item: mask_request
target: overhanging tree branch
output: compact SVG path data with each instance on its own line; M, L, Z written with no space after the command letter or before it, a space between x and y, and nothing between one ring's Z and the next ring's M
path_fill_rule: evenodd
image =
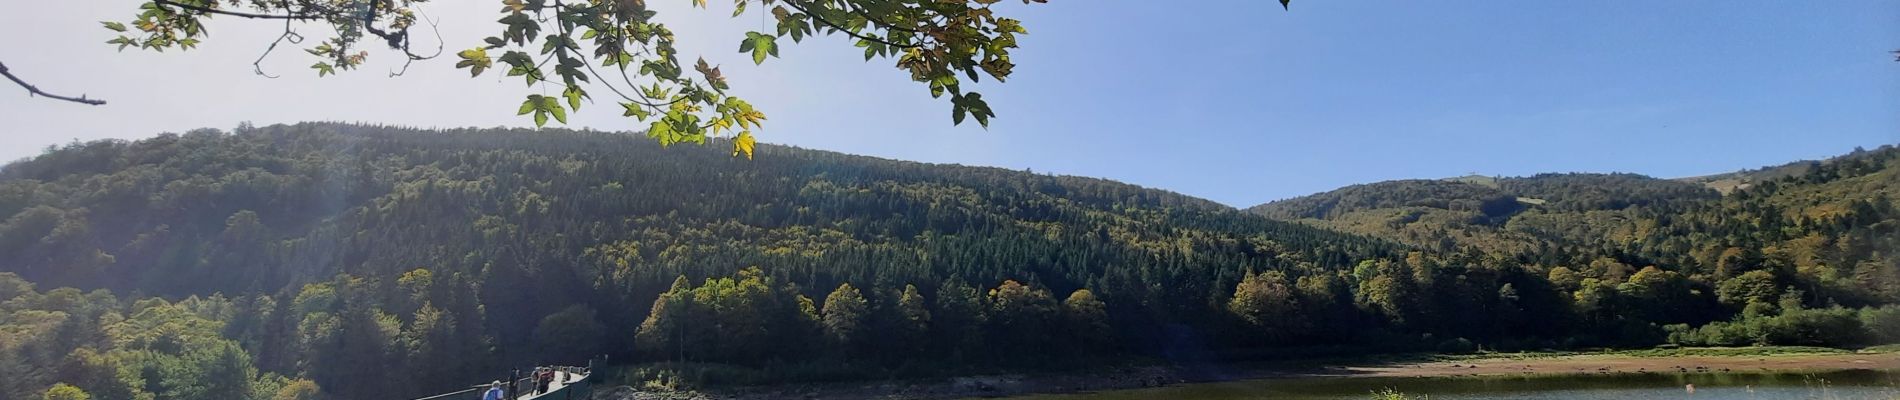
M895 30L916 33L921 32L909 27L901 27L891 23L884 21L873 15L861 6L856 6L847 2L845 6L850 8L869 22L880 25L890 30Z
M30 95L38 96L90 105L104 105L107 101L96 99L91 99L82 94L79 98L57 95L45 92L12 74L4 63L0 61L0 74L26 89Z
M401 49L407 58L400 70L391 72L389 77L395 77L404 75L414 61L433 59L443 53L446 43L442 38L437 21L418 11L418 13L423 21L429 24L431 29L435 34L438 46L434 54L427 56L423 56L413 53L409 48L409 43L405 34Z
M810 17L810 18L849 36L868 41L879 43L888 46L902 48L918 48L923 46L920 44L905 44L897 43L878 37L863 34L847 29L841 25L832 21L826 19L797 4L795 0L787 0L783 3L789 6Z
M189 10L205 13L257 19L287 19L310 20L323 19L324 17L320 15L304 14L287 14L283 15L263 14L229 11L189 4L181 3L169 0L153 0L153 3L163 6L173 6Z

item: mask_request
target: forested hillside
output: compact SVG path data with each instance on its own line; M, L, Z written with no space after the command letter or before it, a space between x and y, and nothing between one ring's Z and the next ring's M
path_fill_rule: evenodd
M923 164L761 144L754 160L732 157L722 146L661 148L650 140L617 133L483 129L435 130L314 123L73 144L0 168L0 375L0 398L33 398L52 390L116 399L404 399L497 379L513 368L611 355L616 363L670 362L744 370L779 380L881 378L1006 369L1044 369L1133 356L1187 363L1254 357L1299 345L1370 351L1552 348L1606 345L1796 343L1850 345L1896 340L1900 287L1893 192L1900 168L1891 148L1857 163L1836 163L1723 197L1693 184L1624 175L1550 175L1477 184L1429 181L1382 183L1252 209L1286 223L1184 195L1102 180L963 166ZM748 380L701 372L653 377L670 382Z
M46 329L77 329L86 335L2 335L8 362L25 371L10 394L25 395L64 379L51 367L70 363L76 349L90 349L106 363L136 370L160 353L183 358L221 344L158 350L112 336L113 324L156 308L197 322L174 322L221 332L267 373L310 380L344 399L425 393L483 380L529 362L580 362L593 353L757 364L814 357L830 336L843 347L915 346L977 365L1038 359L1034 351L1061 338L1024 334L1049 329L1069 302L1090 310L1097 333L1092 351L1120 351L1120 337L1156 336L1164 323L1213 324L1224 315L1206 305L1233 289L1249 269L1340 270L1362 260L1402 255L1397 245L1248 216L1205 200L1103 180L946 165L932 165L763 145L750 161L702 146L663 149L642 138L595 132L479 130L434 131L335 124L303 124L75 144L0 169L0 267L44 288L71 287L116 293L47 291L6 303L10 323L30 313ZM664 309L718 324L685 337L729 342L674 343L664 335L635 339L650 310ZM898 308L930 304L931 335L966 335L957 341L857 343L861 340L891 341ZM854 309L833 304L830 293L848 283L868 305ZM693 291L694 307L653 305L667 291ZM150 378L130 386L167 399L170 388ZM998 302L1016 293L1025 296L1026 317L1004 318L1019 305ZM363 375L363 364L403 366L397 374ZM41 306L40 296L84 298ZM823 322L796 318L823 308ZM786 340L803 336L814 344L788 347Z
M1468 180L1384 182L1269 203L1248 209L1255 214L1402 242L1446 253L1478 252L1546 273L1546 282L1568 297L1579 321L1662 325L1669 341L1685 344L1735 345L1753 343L1851 344L1853 337L1791 337L1774 330L1805 326L1819 333L1858 332L1900 332L1889 311L1862 311L1863 325L1852 325L1854 309L1900 303L1900 172L1900 148L1885 146L1819 162L1804 162L1728 175L1672 181L1625 174L1546 174L1523 178L1502 178L1489 185ZM1640 343L1656 330L1632 326L1618 339ZM1714 181L1729 181L1727 196L1716 192Z
M1504 216L1519 209L1516 199L1493 187L1472 183L1432 180L1401 180L1349 186L1329 192L1264 204L1249 209L1249 211L1274 218L1285 219L1313 218L1326 219L1336 218L1359 211L1396 208L1419 207L1467 212L1480 216Z
M1382 182L1264 204L1247 209L1254 214L1398 241L1441 251L1481 251L1546 266L1587 265L1609 257L1621 263L1712 270L1740 253L1782 253L1742 257L1758 264L1764 256L1785 267L1826 265L1833 269L1866 269L1895 263L1890 257L1900 243L1893 242L1895 195L1900 188L1900 149L1888 146L1872 151L1862 150L1822 162L1804 162L1716 176L1667 181L1630 174L1548 174L1519 178L1501 178L1482 183L1465 180L1417 180ZM1892 273L1845 272L1860 278L1854 285L1861 294L1880 293L1889 301L1897 298ZM1713 189L1716 181L1747 181L1723 196Z
M1548 252L1550 247L1563 247L1570 230L1599 230L1606 221L1621 221L1639 210L1672 210L1719 197L1718 193L1695 184L1625 174L1591 174L1569 173L1507 178L1473 177L1442 180L1402 180L1350 186L1338 190L1262 204L1246 209L1252 213L1280 220L1295 220L1331 229L1382 237L1445 253L1469 249L1520 257Z

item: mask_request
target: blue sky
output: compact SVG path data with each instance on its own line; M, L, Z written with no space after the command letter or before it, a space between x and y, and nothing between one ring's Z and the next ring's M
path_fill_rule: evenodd
M770 116L762 141L908 160L979 165L1108 178L1196 195L1239 207L1377 180L1581 171L1638 173L1666 177L1719 173L1900 142L1900 66L1889 52L1900 47L1900 1L1448 2L1378 2L1296 1L1290 13L1265 0L1142 1L1058 0L1036 6L1005 2L998 8L1028 26L1011 81L976 85L999 115L989 129L950 125L948 105L884 60L867 61L842 37L821 37L782 49L782 57L756 67L734 48L745 30L761 29L760 14L728 19L730 3L690 11L678 0L661 14L680 34L685 52L722 65L737 91ZM519 126L532 123L511 112L530 89L492 76L472 80L445 59L418 65L405 77L387 78L394 56L377 52L366 70L318 80L304 68L313 61L298 51L279 52L264 63L279 79L256 77L249 64L272 38L271 24L218 19L204 48L185 54L120 53L101 43L110 36L92 21L129 17L137 0L27 3L25 11L0 15L0 60L50 91L87 93L114 101L103 108L28 99L11 87L0 87L1 160L30 156L47 144L112 137L136 138L193 128L314 120L362 121L427 126ZM473 46L497 28L488 2L441 2L426 10L441 19L449 51ZM582 108L569 126L624 131L641 126L604 103Z

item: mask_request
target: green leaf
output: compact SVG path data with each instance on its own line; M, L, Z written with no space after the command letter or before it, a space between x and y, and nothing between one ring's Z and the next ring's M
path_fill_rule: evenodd
M555 69L556 73L562 77L565 84L570 85L574 85L577 81L581 82L585 82L589 81L588 75L582 70L586 67L585 61L579 58L568 57L564 56L557 56L559 62Z
M668 139L671 137L670 126L660 121L654 121L649 127L646 132L648 137L656 140L664 147L672 144Z
M518 45L524 45L536 37L540 28L540 24L526 14L521 12L515 12L497 21L507 26L503 33L502 39L515 42Z
M625 109L623 116L629 116L636 117L638 120L643 121L650 115L650 112L646 110L644 106L636 103L627 102L625 103L621 103Z
M135 45L137 44L131 37L121 36L120 37L107 41L106 44L118 44L118 50L123 51L124 48Z
M755 65L762 64L767 56L777 57L778 54L774 36L764 34L757 32L746 32L747 38L742 41L740 48L740 52L751 52Z
M550 114L559 122L566 123L565 111L560 104L558 98L554 97L538 95L529 95L522 105L518 110L518 115L532 113L537 127L545 126Z
M960 124L964 119L966 113L977 119L978 123L987 128L988 121L994 114L979 93L971 92L952 95L953 115L953 124Z
M986 101L983 100L980 93L970 92L963 97L962 99L972 115L983 127L987 128L988 121L994 114L990 109Z
M521 106L518 110L518 115L525 115L536 110L538 104L540 104L539 95L529 95L527 100L523 102Z
M543 77L540 69L536 67L535 62L527 53L516 51L509 51L497 60L510 66L506 76L523 76L527 84L531 85L541 80Z
M582 98L587 96L585 92L578 86L568 86L563 93L563 97L567 99L569 107L577 111L580 107L580 103Z
M118 32L125 32L127 28L122 23L109 21L101 21L101 24L107 29L112 30Z
M565 110L559 103L558 99L551 97L543 97L543 107L545 111L552 114L557 121L564 124L567 123L565 112Z
M329 64L321 62L312 65L311 68L316 69L320 77L331 74L335 74L334 67Z
M660 82L654 82L652 86L644 88L644 96L651 99L665 99L670 96L669 91L658 83Z
M561 109L561 100L554 97L543 97L543 95L528 95L528 100L521 101L521 108L515 111L515 116L520 116L529 112L534 112L534 126L542 127L547 124L547 116L551 114L562 123L568 123L568 112Z
M524 73L528 70L534 68L534 61L531 56L523 52L517 51L508 51L499 59L502 63L510 65L512 68L508 76L515 76Z

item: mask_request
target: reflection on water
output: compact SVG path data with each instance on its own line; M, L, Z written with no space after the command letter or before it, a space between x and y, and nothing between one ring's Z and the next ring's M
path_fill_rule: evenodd
M1338 378L1278 379L1192 384L1161 388L1124 390L1080 394L1029 396L1023 400L1096 400L1171 399L1194 400L1283 399L1361 399L1374 389L1391 388L1410 394L1428 396L1432 399L1576 399L1599 400L1642 399L1811 399L1834 400L1900 400L1900 371L1874 371L1860 370L1813 374L1782 373L1768 374L1731 373L1677 374L1650 373L1646 374L1441 378ZM1692 394L1686 389L1689 385L1695 386Z

